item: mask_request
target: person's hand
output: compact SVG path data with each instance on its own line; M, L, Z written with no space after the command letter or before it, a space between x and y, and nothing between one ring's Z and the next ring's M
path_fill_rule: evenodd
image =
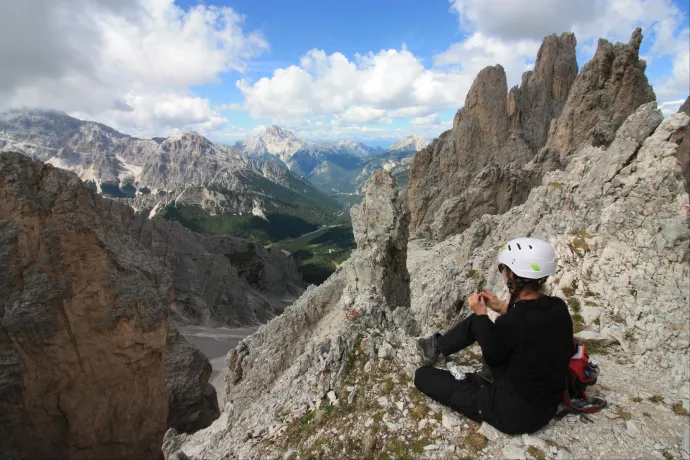
M487 308L484 299L480 293L476 292L468 298L468 302L471 309L476 315L487 315Z
M489 290L483 289L479 294L484 300L488 308L500 314L505 313L506 303L497 298L498 297Z

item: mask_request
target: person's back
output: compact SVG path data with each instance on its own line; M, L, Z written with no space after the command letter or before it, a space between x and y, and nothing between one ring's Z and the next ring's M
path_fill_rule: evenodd
M497 324L502 325L501 330L509 328L514 331L514 347L506 363L505 374L517 394L528 403L540 406L552 406L560 401L565 390L569 361L573 353L573 330L572 321L565 302L558 297L542 296L537 299L517 302L511 310L497 319Z

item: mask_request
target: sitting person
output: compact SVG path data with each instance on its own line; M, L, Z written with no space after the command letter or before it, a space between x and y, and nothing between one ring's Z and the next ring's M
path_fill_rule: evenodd
M541 291L546 278L555 274L556 266L555 252L549 243L533 238L519 238L504 245L498 256L499 269L511 295L507 305L486 289L475 293L467 299L473 313L447 332L418 340L418 347L425 365L416 371L415 384L419 390L434 400L479 422L485 421L506 434L531 433L545 426L554 415L565 391L569 362L573 352L573 325L565 302L560 298L543 295ZM476 341L480 345L484 361L491 373L467 373L465 380L458 380L448 371L432 367L441 353L446 357L471 345ZM487 307L501 314L493 323L487 315Z

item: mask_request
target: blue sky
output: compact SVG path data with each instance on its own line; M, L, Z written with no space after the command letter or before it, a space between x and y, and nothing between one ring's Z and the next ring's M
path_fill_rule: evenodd
M169 134L182 130L196 130L215 141L229 143L262 132L266 125L277 124L311 140L353 139L384 146L413 131L433 138L448 129L478 71L488 65L503 64L509 87L519 83L521 74L532 66L543 36L572 30L578 38L578 62L581 67L594 54L598 37L627 42L634 27L642 26L645 39L640 53L648 62L647 73L664 113L674 112L690 91L690 26L687 0L406 0L329 2L308 0L291 1L259 0L98 0L11 0L0 3L0 39L9 38L18 47L0 50L0 59L7 64L0 79L0 107L37 106L56 108L81 118L97 120L124 132L143 137Z

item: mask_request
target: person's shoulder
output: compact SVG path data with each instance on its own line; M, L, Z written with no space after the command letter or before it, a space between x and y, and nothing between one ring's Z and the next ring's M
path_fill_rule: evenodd
M567 308L567 304L562 298L555 296L551 296L545 295L543 296L542 297L543 301L553 305L556 305L561 306Z

